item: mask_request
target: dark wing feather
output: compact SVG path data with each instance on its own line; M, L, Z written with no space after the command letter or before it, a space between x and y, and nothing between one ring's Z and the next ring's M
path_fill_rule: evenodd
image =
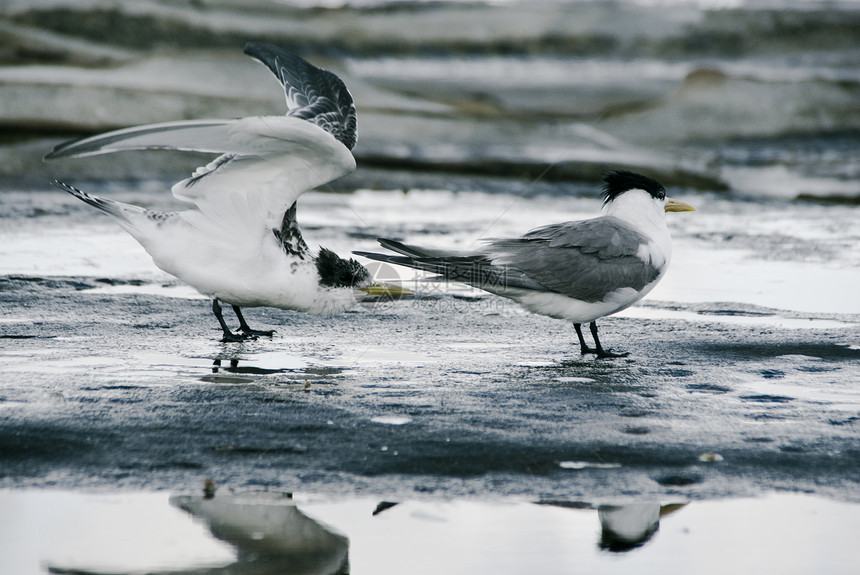
M394 240L382 238L377 238L377 241L385 248L405 256L424 258L431 258L436 257L440 258L461 257L468 257L477 255L481 252L463 252L448 250L443 250L407 244Z
M285 213L283 217L280 229L272 229L273 233L285 253L292 256L296 256L300 259L304 260L309 251L308 247L303 238L296 217L296 203L295 201Z
M326 70L314 66L298 56L275 46L263 43L252 42L245 44L245 53L260 61L273 72L285 89L289 115L313 123L331 134L349 149L353 149L357 140L357 125L356 112L352 97L343 81L336 75Z
M546 288L517 270L507 267L494 265L485 255L476 255L414 256L404 256L355 251L354 254L378 261L409 267L437 274L445 279L461 282L495 293L502 293L511 288L546 291Z

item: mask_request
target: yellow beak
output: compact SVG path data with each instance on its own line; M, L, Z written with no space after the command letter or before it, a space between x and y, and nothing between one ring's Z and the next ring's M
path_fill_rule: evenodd
M387 283L379 283L358 289L372 296L400 297L414 294L414 292L399 285Z
M664 208L665 212L681 212L696 211L695 208L688 204L681 202L675 200L667 197Z

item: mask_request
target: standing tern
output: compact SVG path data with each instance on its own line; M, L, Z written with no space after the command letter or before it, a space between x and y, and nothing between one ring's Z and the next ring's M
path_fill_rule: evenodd
M304 193L353 171L356 165L351 151L357 140L356 112L351 95L339 77L277 47L261 43L247 43L243 51L263 64L276 76L285 89L288 112L283 116L169 122L127 128L60 144L44 158L50 160L143 149L168 149L217 153L219 157L172 187L172 194L185 205L177 212L159 212L91 195L56 180L56 186L111 216L146 249L157 266L212 298L212 308L223 332L223 341L236 341L273 332L250 329L239 307L265 306L325 315L343 312L367 295L400 295L406 291L396 286L374 285L367 269L353 259L345 260L326 248L313 252L303 240L296 218L296 200ZM220 300L231 305L239 321L239 333L233 333L223 318Z
M359 252L354 253L371 259L431 272L444 279L462 282L513 300L532 312L573 322L582 354L594 353L599 357L625 357L628 353L614 353L603 348L598 337L596 320L626 309L649 293L666 273L671 255L671 237L665 221L665 212L695 211L693 206L667 198L664 187L653 179L628 171L611 171L604 176L602 215L592 219L547 225L533 230L518 238L491 239L479 250L468 252L450 252L405 244L394 240L380 238L378 243L400 255ZM595 348L586 345L580 326L589 322Z

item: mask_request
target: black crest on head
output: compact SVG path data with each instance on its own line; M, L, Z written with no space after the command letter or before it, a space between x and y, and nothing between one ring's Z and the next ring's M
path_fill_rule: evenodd
M370 281L371 277L367 269L354 259L345 260L327 248L321 248L316 260L316 265L321 285L335 288L360 286Z
M606 173L603 178L604 185L602 191L603 200L605 205L612 201L621 194L629 190L636 189L640 189L646 191L653 197L661 200L665 198L665 190L663 186L655 180L634 172L623 170L619 170Z

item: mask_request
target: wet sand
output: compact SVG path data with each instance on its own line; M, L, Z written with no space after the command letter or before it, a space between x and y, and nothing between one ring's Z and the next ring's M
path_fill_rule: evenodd
M186 572L191 573L400 573L404 564L415 564L415 573L515 573L527 568L560 574L585 565L593 572L716 573L728 570L791 573L851 573L858 558L850 542L856 534L860 353L856 320L817 314L772 314L752 305L643 305L634 316L601 321L606 344L632 352L628 359L598 360L578 355L569 325L521 311L500 298L441 295L368 305L331 320L275 310L251 310L246 314L254 326L277 329L276 336L242 344L221 344L206 300L162 295L182 288L84 277L7 276L0 281L0 306L9 311L2 324L3 388L0 424L0 499L14 530L0 520L2 564L18 573ZM210 480L217 486L213 500L199 495ZM701 319L659 319L675 313Z
M333 506L312 508L352 542L368 572L386 572L386 555L360 535L369 529L348 510L378 502L401 502L459 528L479 516L497 516L499 537L516 534L523 516L504 512L514 505L548 504L578 515L592 529L576 543L597 550L594 564L609 569L685 569L674 555L696 548L712 553L711 539L655 544L651 524L636 514L622 523L654 563L616 563L595 543L599 509L608 505L716 505L714 516L684 525L727 532L764 498L785 491L763 523L779 541L798 540L796 566L810 557L835 557L835 572L854 563L827 524L811 531L829 542L809 550L807 518L828 513L836 528L856 533L852 512L858 500L860 329L856 296L856 208L734 198L672 190L700 211L670 220L676 250L670 274L642 304L599 323L605 346L630 352L629 358L605 360L579 356L571 325L528 313L507 301L463 286L420 281L395 269L374 269L382 280L398 279L419 293L413 298L364 304L341 316L324 318L270 309L245 310L253 327L277 330L273 338L223 345L207 300L155 268L144 251L110 221L61 192L13 188L0 195L1 241L12 248L0 254L0 488L18 513L34 520L62 492L86 510L114 504L126 518L136 517L135 501L159 492L198 498L207 479L218 485L215 502L248 497L255 513L270 518L271 503L255 501L293 492ZM569 218L592 216L600 205L586 187L545 187L526 195L513 184L480 191L462 182L463 190L382 191L365 188L350 194L308 194L299 216L308 241L346 253L373 248L375 234L449 247L468 246L482 236L518 233L566 214ZM167 210L173 202L159 181L85 185L92 192ZM31 539L22 548L11 535L0 542L19 550L42 544L41 566L63 546ZM261 528L255 518L249 535L226 540L228 550L244 550ZM425 528L407 517L396 533L411 542ZM258 573L257 566L227 560L226 572ZM560 541L549 554L563 564L569 547ZM161 534L162 518L141 518L141 525ZM94 525L81 533L89 547L100 537ZM767 545L749 550L749 565L763 558ZM94 552L91 573L111 556ZM338 546L322 562L344 560ZM483 538L473 548L496 556ZM520 507L531 524L544 516ZM55 568L84 564L57 559ZM510 565L529 557L525 547ZM192 565L210 565L217 553ZM220 542L225 530L210 526Z
M273 310L249 311L249 323L278 331L274 337L241 344L219 344L207 302L140 294L91 293L100 282L89 278L5 278L2 306L16 311L3 322L2 487L197 489L206 478L240 489L253 487L335 493L474 495L524 495L553 498L738 496L786 489L857 501L859 373L858 326L823 329L773 329L764 322L747 326L731 319L757 317L754 309L737 306L720 312L721 321L609 318L600 323L606 344L632 353L628 359L600 360L579 356L569 325L523 312L497 297L472 300L443 297L385 303L329 319Z
M637 307L599 322L605 346L630 352L629 358L601 360L579 355L571 325L524 311L509 301L464 286L420 281L392 268L374 270L383 280L399 279L419 293L411 299L363 304L340 316L325 318L271 309L246 309L252 327L276 330L275 337L223 345L208 301L154 267L144 251L110 220L60 191L10 191L2 195L5 245L15 247L0 258L2 397L0 487L198 490L206 478L237 489L265 488L338 494L526 496L533 498L672 497L701 498L750 495L785 489L857 501L860 324L854 291L856 252L845 247L856 240L855 208L727 199L704 195L685 197L701 210L670 219L677 254L665 281ZM373 247L375 234L442 246L465 246L481 235L520 233L559 216L586 217L598 210L598 200L562 194L523 197L512 193L410 191L306 195L300 218L307 240L342 253ZM161 208L172 202L156 181L122 188L91 184L90 191Z

